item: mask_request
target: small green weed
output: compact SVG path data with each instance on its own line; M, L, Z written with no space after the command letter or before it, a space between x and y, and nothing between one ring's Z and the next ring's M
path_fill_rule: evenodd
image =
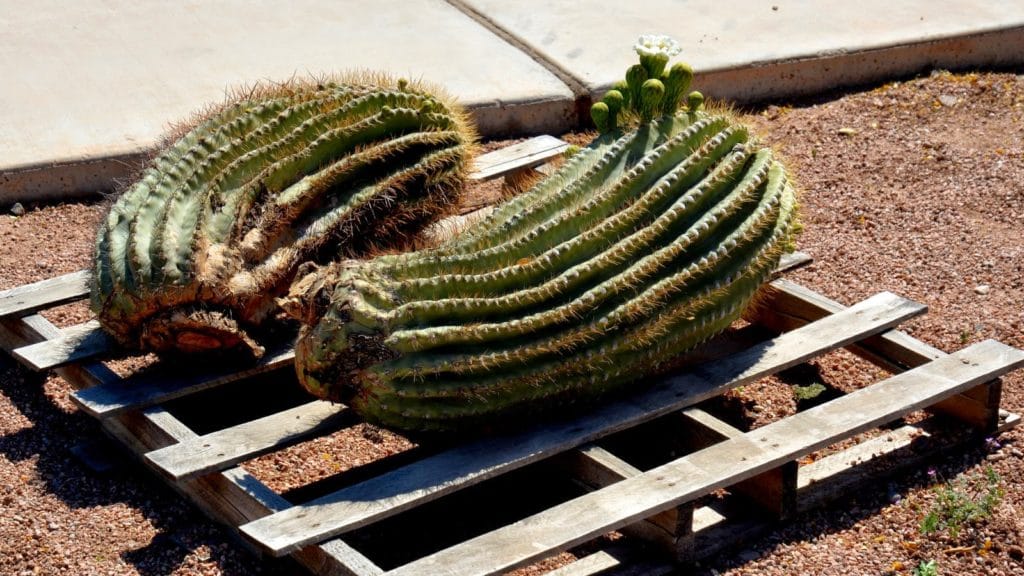
M820 382L814 382L806 386L794 385L793 388L793 393L795 398L798 402L811 400L817 397L826 391L826 387Z
M920 523L921 534L927 535L943 530L947 531L952 538L957 538L962 529L989 517L1001 501L1005 493L1000 476L991 468L987 466L983 477L977 476L966 478L955 483L945 483L935 487L936 501ZM929 476L935 476L934 470L929 470Z
M937 576L939 575L935 559L927 561L921 561L912 571L913 576Z

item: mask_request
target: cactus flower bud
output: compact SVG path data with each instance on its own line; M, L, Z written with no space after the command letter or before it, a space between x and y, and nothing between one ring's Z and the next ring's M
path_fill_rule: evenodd
M640 112L641 92L641 88L643 84L649 77L645 68L641 64L636 64L627 69L626 76L626 81L628 85L629 93L629 99L630 105L634 111Z
M665 94L665 86L660 80L654 79L649 79L643 83L641 90L640 105L638 111L643 122L650 122L653 118L656 112L660 110L660 105Z
M598 130L602 133L608 132L610 128L609 124L610 114L609 106L603 102L596 102L591 107L591 116L594 123Z

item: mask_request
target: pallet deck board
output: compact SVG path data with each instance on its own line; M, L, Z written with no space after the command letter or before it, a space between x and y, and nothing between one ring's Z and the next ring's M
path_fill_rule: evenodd
M768 304L760 309L762 316L759 320L777 330L788 330L844 309L843 305L816 292L787 279L780 278L769 285ZM914 338L899 330L894 330L864 340L851 346L851 351L891 371L897 372L920 365L945 355L943 351Z
M866 430L992 379L1024 364L1024 352L988 340L816 407L655 468L645 473L548 509L527 518L389 571L392 576L493 574L522 566L542 556L576 545L650 515L734 483L828 445L853 433ZM891 398L902 398L895 406Z
M503 176L515 171L535 167L563 154L569 146L564 140L548 135L542 135L481 156L474 161L470 178L475 180L484 181Z
M883 292L841 312L748 349L721 361L695 367L690 371L660 379L646 392L597 409L576 420L551 424L521 433L464 444L304 504L242 526L241 532L273 555L284 555L304 545L331 537L495 476L709 398L731 388L792 366L807 359L872 334L882 332L903 321L924 312L923 305Z
M0 292L0 318L26 316L41 310L81 299L89 294L89 284L91 275L89 270L82 270L60 276L13 288Z
M230 365L211 371L184 375L174 375L144 373L104 384L78 390L72 393L71 398L78 406L94 417L105 418L132 410L137 410L191 394L291 365L294 360L294 351L292 345L284 345L267 351L263 357L253 365L241 367Z
M91 320L84 323L62 329L57 337L45 341L15 349L12 354L33 370L40 371L54 368L100 356L116 348L117 344L113 338L102 330L98 321Z
M320 433L328 433L339 428L350 419L349 410L343 405L320 400L316 400L305 404L157 450L146 454L146 458L161 471L172 479L176 480L228 467L276 449L286 447Z

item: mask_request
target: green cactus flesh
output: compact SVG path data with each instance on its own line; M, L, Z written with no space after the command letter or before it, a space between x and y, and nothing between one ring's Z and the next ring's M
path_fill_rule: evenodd
M298 81L257 88L208 113L166 146L110 209L97 234L91 304L103 327L127 347L158 351L177 350L243 349L259 356L263 349L251 332L277 312L274 297L285 294L300 265L363 255L380 248L407 243L417 229L437 217L458 195L476 137L463 112L446 98L421 85L379 77L352 75L318 82Z
M297 281L288 299L291 310L307 321L296 346L296 367L301 381L314 395L346 403L372 421L407 431L478 429L522 415L599 397L664 368L672 358L722 331L743 312L791 242L795 226L796 197L782 165L729 117L695 110L662 117L629 132L609 130L532 189L498 207L485 223L435 249L333 264Z

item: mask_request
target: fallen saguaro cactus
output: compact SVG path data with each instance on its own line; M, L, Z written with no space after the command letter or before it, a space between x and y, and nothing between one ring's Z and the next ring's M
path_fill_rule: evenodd
M365 255L376 248L407 245L417 230L442 214L460 192L476 136L463 111L429 86L362 73L329 79L258 86L210 112L175 136L112 207L98 230L91 303L103 327L127 347L158 351L176 350L194 352L235 348L262 355L262 346L250 332L277 312L274 297L284 295L301 264Z
M782 165L727 113L703 112L700 93L687 93L691 75L683 64L664 70L672 49L638 45L642 63L627 73L627 81L594 106L593 117L603 133L550 177L496 209L479 227L435 249L334 264L299 279L283 304L306 323L295 349L299 380L315 395L348 404L371 421L404 430L450 430L487 428L499 421L598 397L663 368L667 361L723 330L740 315L792 242L795 231L796 195ZM638 121L638 127L626 131L621 126Z

